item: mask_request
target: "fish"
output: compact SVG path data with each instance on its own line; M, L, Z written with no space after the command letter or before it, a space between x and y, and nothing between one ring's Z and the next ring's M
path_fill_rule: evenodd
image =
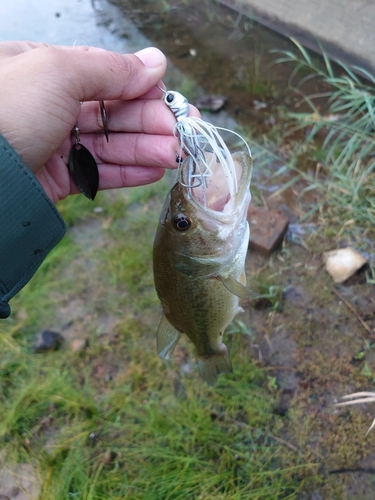
M215 385L220 374L233 372L227 348L223 342L224 331L241 310L240 298L253 297L254 293L246 285L245 263L250 235L247 213L251 198L250 189L252 162L250 154L242 151L230 155L234 169L225 171L215 155L204 151L205 175L200 180L189 156L184 159L179 178L168 194L161 212L153 246L153 268L155 288L163 309L163 314L157 330L157 352L162 359L169 360L181 336L186 335L195 346L199 372L203 380L210 386Z

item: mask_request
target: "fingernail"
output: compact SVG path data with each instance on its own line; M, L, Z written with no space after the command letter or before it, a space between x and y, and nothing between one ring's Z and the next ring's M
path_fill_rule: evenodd
M144 64L146 66L150 68L155 68L165 63L166 58L164 54L158 49L153 47L149 47L135 53L135 54Z

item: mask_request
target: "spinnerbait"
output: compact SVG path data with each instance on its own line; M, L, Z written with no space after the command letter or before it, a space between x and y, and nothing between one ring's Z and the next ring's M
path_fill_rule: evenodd
M205 200L205 187L207 182L207 178L212 174L211 166L216 162L220 163L227 181L230 197L233 197L238 190L236 171L231 153L219 133L219 129L235 134L244 142L251 157L251 151L245 140L237 133L221 127L216 127L197 117L189 117L189 104L187 99L181 94L175 91L166 91L158 87L164 94L163 100L172 111L176 119L176 123L173 131L175 136L178 138L181 150L180 154L176 153L177 158L181 158L183 152L187 157L182 164L180 161L180 167L187 165L186 173L183 172L181 167L179 182L189 189L191 195L191 189L202 186L203 204L206 205ZM212 153L211 159L207 160L206 152Z

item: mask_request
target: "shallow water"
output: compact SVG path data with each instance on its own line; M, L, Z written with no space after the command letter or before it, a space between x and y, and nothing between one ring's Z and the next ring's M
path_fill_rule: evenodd
M77 39L79 43L117 51L133 51L133 44L117 36L103 20L111 13L112 7L104 1L98 4L89 0L12 0L12 2L4 1L0 3L0 40L27 40L62 45L72 46ZM124 29L133 30L138 34L131 24L124 19ZM139 43L145 43L140 34Z

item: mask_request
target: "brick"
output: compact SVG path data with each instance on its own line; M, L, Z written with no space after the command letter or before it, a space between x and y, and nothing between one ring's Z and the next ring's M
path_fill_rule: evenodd
M288 228L289 219L278 210L269 210L265 208L250 205L247 218L250 226L250 240L249 247L263 254L268 256L275 250L281 246L285 234Z

